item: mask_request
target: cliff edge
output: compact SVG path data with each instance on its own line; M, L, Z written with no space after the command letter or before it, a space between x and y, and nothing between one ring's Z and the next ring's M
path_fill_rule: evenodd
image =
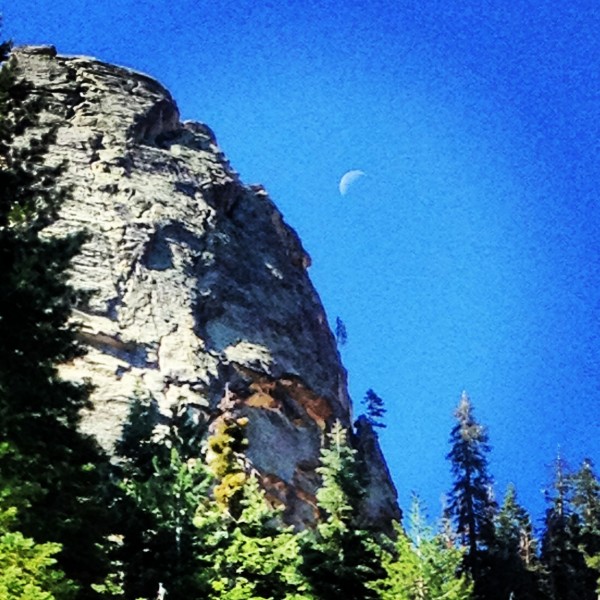
M204 123L180 122L178 109L168 90L148 76L90 58L59 56L53 47L24 47L14 50L20 81L47 102L36 134L53 127L57 133L48 160L66 165L60 182L71 191L51 232L87 231L88 238L73 265L72 280L75 287L86 292L86 300L75 312L88 353L62 369L65 377L93 382L93 409L84 415L82 429L93 434L109 453L115 446L135 396L152 396L164 420L186 412L192 421L210 425L226 408L249 417L247 458L262 476L265 486L286 503L289 521L301 526L314 522L319 452L325 432L336 419L350 427L352 418L346 378L321 302L307 274L311 259L262 186L244 186L221 151L211 130ZM366 518L377 527L399 516L395 491L375 437L369 434L368 443L356 442L369 468L372 485Z

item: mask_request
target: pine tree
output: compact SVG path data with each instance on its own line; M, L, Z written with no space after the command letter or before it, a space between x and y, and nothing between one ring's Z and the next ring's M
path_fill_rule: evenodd
M590 459L584 459L580 468L571 478L571 482L573 490L572 505L574 511L577 515L581 524L581 544L585 553L592 555L600 554L600 482L595 474L593 464Z
M595 600L594 581L593 574L586 564L584 554L580 547L581 539L581 522L579 516L573 509L573 479L569 474L563 459L559 456L556 461L553 487L548 499L550 505L546 512L544 533L542 538L541 559L546 571L547 596L553 600Z
M524 600L542 600L543 596L540 581L541 567L537 554L537 541L534 535L531 519L526 510L518 503L515 486L511 484L507 489L502 506L499 511L495 520L495 534L493 543L488 551L490 570L487 576L489 580L488 588L495 598L502 599L513 597Z
M348 339L347 330L345 324L340 317L336 317L335 333L336 341L339 347L346 345Z
M187 424L185 413L168 424L161 423L157 405L153 398L135 397L121 440L117 445L117 452L121 459L119 476L123 495L115 500L114 509L120 516L122 539L115 570L122 573L122 587L125 598L155 598L160 586L165 590L171 600L205 597L209 591L207 567L202 559L200 531L195 522L198 510L208 498L213 479L205 465L200 444L194 437L185 434Z
M211 548L211 554L204 559L213 566L210 570L211 600L274 600L313 599L308 583L300 571L300 537L289 528L282 525L279 511L273 509L267 501L256 476L248 476L243 486L243 494L240 500L241 512L237 518L219 509L217 503L213 504L213 511L199 513L196 522L206 532L207 518L211 524L211 530L205 543ZM214 508L218 508L219 527L214 527Z
M487 455L490 450L486 430L474 419L472 403L464 391L455 414L457 423L451 431L450 439L451 449L447 456L451 463L451 467L455 482L449 497L448 512L453 518L462 543L468 548L465 556L464 565L473 578L477 594L480 595L480 588L484 585L485 551L493 541L494 531L493 520L496 508L492 495L492 479L488 472L488 464Z
M386 426L383 421L386 411L383 399L375 393L372 389L368 389L363 400L363 404L365 408L366 418L373 428L385 428Z
M77 586L71 581L66 578L63 572L56 568L56 556L61 548L59 544L50 543L38 544L32 539L26 537L21 533L12 529L11 524L16 518L16 511L9 509L3 510L0 503L0 598L6 599L41 600L69 600L76 597Z
M364 493L356 467L355 452L349 445L346 430L337 421L327 437L328 442L321 452L321 465L317 470L322 478L322 485L317 494L317 503L322 515L316 529L304 542L302 571L309 580L314 594L319 598L345 598L349 600L367 600L377 597L377 593L368 585L381 577L382 571L377 554L373 537L369 532L358 529L356 525L357 508Z
M212 497L205 499L198 508L195 520L202 543L202 561L211 592L207 597L213 600L251 600L312 600L307 581L300 571L300 537L282 523L281 509L273 508L259 484L258 476L242 453L247 445L245 430L248 421L247 417L236 417L226 410L213 424L207 442L207 465L214 478Z
M372 586L380 593L381 600L469 600L472 596L472 585L466 573L459 573L465 549L455 547L443 533L434 535L430 527L426 524L418 498L414 496L411 510L409 532L405 532L400 526L396 525L396 539L390 549L382 548L381 557L386 576Z
M102 580L106 565L102 545L110 524L103 496L107 479L107 462L95 443L77 430L80 410L89 403L87 387L60 380L57 366L82 354L69 318L77 296L69 285L67 274L71 260L80 247L82 236L50 237L43 235L44 228L53 221L66 192L57 187L58 168L45 166L44 159L48 144L52 142L52 132L15 144L14 140L37 121L42 105L17 78L18 66L12 57L0 69L0 257L2 276L0 282L0 442L6 442L13 451L0 456L0 469L6 478L20 480L22 489L27 491L27 509L18 512L18 528L23 534L40 542L59 542L63 549L56 555L61 568L81 585L80 598L96 597L89 586ZM9 47L3 44L3 60Z
M0 472L0 599L45 600L70 600L76 596L77 585L66 578L64 573L56 567L56 555L61 551L61 545L54 543L39 544L16 529L19 510L26 510L26 490L19 488L19 481L8 481ZM0 456L12 453L7 443L0 444Z
M579 548L584 554L586 564L590 570L587 587L590 591L594 585L596 594L600 597L600 483L595 473L593 464L590 459L584 459L580 468L572 477L573 487L573 496L572 503L575 511L579 517L581 525Z
M596 554L592 556L588 555L585 556L585 561L588 568L595 572L597 579L595 592L600 599L600 554Z

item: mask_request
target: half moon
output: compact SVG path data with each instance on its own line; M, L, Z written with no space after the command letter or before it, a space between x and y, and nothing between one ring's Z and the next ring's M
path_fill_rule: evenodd
M351 185L359 178L366 175L366 173L360 170L350 170L343 175L340 180L339 185L339 190L341 195L344 196L346 195Z

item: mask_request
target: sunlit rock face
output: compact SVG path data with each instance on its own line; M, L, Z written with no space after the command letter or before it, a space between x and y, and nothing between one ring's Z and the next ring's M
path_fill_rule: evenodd
M81 336L88 349L87 355L64 367L64 377L93 382L93 410L84 414L83 429L93 434L109 452L114 448L135 395L153 396L164 419L186 412L199 424L213 422L225 408L249 416L247 456L271 493L286 502L289 520L299 525L314 522L318 459L324 432L337 418L348 427L352 417L345 374L322 306L306 272L311 262L295 232L286 223L262 187L243 185L221 151L210 128L198 122L180 122L177 106L166 89L146 75L83 57L57 56L53 47L24 47L15 52L20 78L47 101L40 128L56 128L49 161L66 165L61 181L71 192L52 231L60 233L85 230L89 237L73 266L72 282L89 297L73 316L81 325ZM370 512L370 522L383 524L397 515L394 490L386 470L377 483L388 491Z

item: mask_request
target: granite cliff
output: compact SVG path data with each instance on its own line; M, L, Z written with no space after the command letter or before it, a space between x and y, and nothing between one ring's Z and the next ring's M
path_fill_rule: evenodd
M72 282L88 298L74 312L88 354L63 367L64 377L92 382L94 408L84 415L82 428L94 435L109 453L115 447L135 395L152 396L163 423L184 412L196 424L210 427L227 412L248 416L248 460L261 476L266 489L286 503L288 520L301 526L315 520L314 495L319 482L316 471L323 434L337 418L347 427L353 419L344 370L321 303L306 272L311 262L295 232L285 222L263 187L244 185L219 148L212 130L202 123L180 121L177 107L169 92L149 76L89 58L59 56L53 47L24 47L14 51L20 81L47 102L35 136L52 127L56 133L48 161L65 164L61 182L71 192L49 234L86 230L88 238L73 265ZM354 440L368 472L370 484L364 518L379 527L398 517L396 494L373 431L362 421Z

